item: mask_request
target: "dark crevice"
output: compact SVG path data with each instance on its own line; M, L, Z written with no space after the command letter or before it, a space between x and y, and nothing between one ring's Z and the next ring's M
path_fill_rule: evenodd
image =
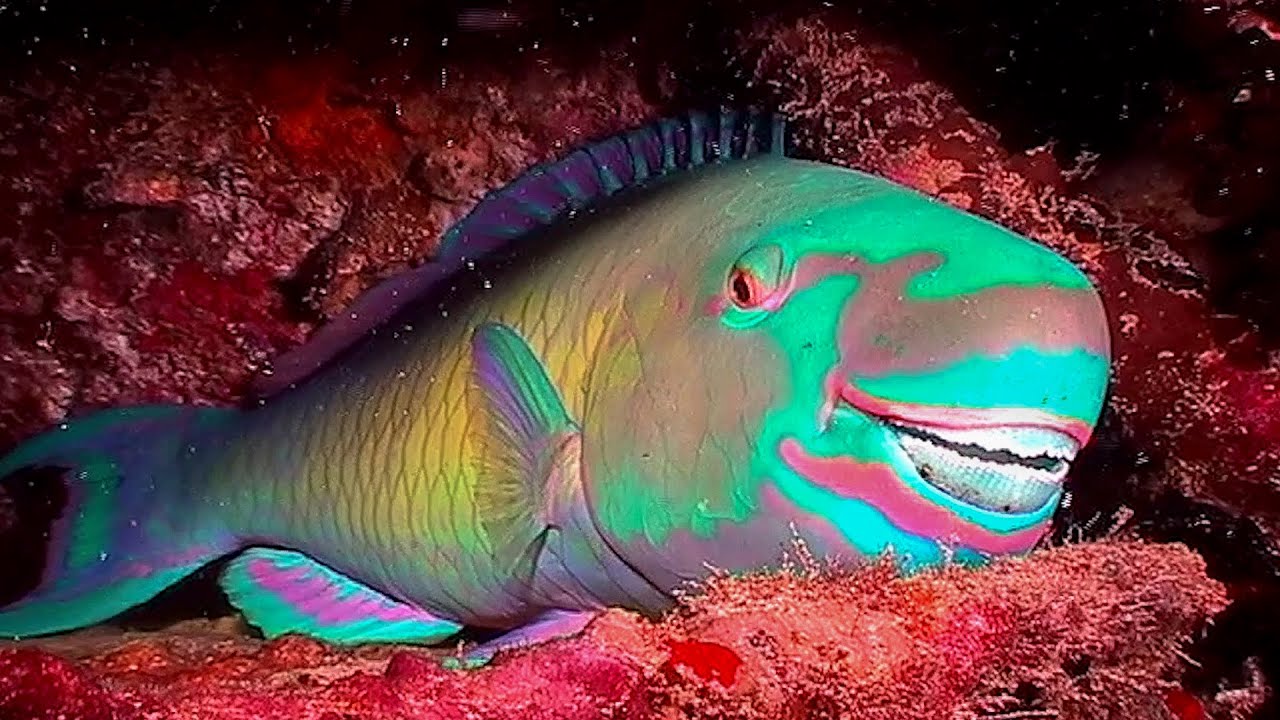
M31 467L15 472L0 480L0 548L4 548L3 559L0 563L0 607L19 600L37 587L44 571L51 528L64 512L68 501L68 493L63 477L66 471L57 467Z
M1187 666L1186 688L1209 698L1220 690L1248 686L1248 661L1256 657L1258 670L1270 681L1280 677L1280 625L1274 610L1280 603L1280 559L1264 531L1253 521L1206 502L1195 500L1164 486L1159 479L1166 472L1163 460L1149 456L1112 411L1104 413L1093 439L1075 463L1069 483L1073 498L1059 509L1052 541L1060 543L1096 540L1120 531L1149 541L1183 543L1205 558L1208 575L1226 584L1232 603L1186 650L1196 663ZM1258 717L1271 717L1266 708ZM1272 698L1267 709L1277 709Z

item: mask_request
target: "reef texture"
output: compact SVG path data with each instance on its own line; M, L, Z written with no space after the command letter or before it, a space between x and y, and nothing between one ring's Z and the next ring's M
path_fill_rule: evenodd
M0 650L0 718L43 720L64 717L110 720L198 717L207 720L285 717L302 720L517 718L571 720L591 718L839 718L897 719L1028 718L1163 720L1183 701L1202 713L1198 700L1183 699L1177 681L1183 663L1178 644L1227 603L1223 587L1205 577L1203 560L1181 545L1102 541L1048 550L1029 561L1006 561L980 572L954 567L901 580L888 565L833 572L798 553L795 572L764 578L716 578L658 625L617 610L595 622L582 637L500 656L492 667L476 671L448 671L423 650L384 647L345 651L293 636L263 644L240 637L172 632L97 652L77 664L33 647Z
M265 71L232 57L213 57L178 66L138 64L20 78L0 99L0 198L17 210L0 217L0 446L75 411L106 405L155 401L221 403L239 400L254 373L269 372L269 359L301 341L315 322L343 308L362 288L426 255L445 228L485 192L564 146L638 122L651 112L618 62L579 74L536 65L516 75L458 76L443 87L396 96L361 89L336 64L318 60L287 61Z
M1179 688L1178 643L1224 605L1222 590L1181 547L1116 542L1054 549L980 573L954 571L896 584L873 574L830 580L713 583L709 598L657 628L617 613L577 641L507 659L475 675L453 676L414 651L384 649L345 653L296 639L260 645L238 633L168 633L126 643L128 635L5 650L0 656L0 717L166 717L180 707L199 717L463 717L467 711L519 717L644 717L649 713L709 717L963 717L1016 718L1093 717L1242 717L1266 695L1252 655L1273 652L1280 505L1280 381L1263 293L1225 310L1204 249L1222 227L1254 227L1269 211L1246 205L1170 213L1188 192L1186 161L1230 147L1235 157L1268 158L1275 136L1256 129L1276 101L1269 85L1251 85L1248 114L1183 84L1169 93L1187 99L1152 138L1150 154L1183 164L1161 175L1139 159L1065 162L1049 147L1010 152L993 126L978 120L908 53L838 11L744 23L694 68L644 64L629 41L566 63L554 48L532 44L482 63L444 61L397 36L382 54L356 62L339 51L252 57L230 52L122 51L14 65L0 99L0 448L65 416L108 405L141 402L235 403L270 369L270 360L379 279L428 256L439 233L485 191L572 145L706 96L759 99L792 115L798 153L887 175L1035 237L1077 260L1100 284L1115 328L1115 388L1106 423L1073 475L1074 497L1062 513L1057 541L1120 534L1191 544L1236 602L1218 618L1244 640L1199 640L1194 652L1218 648ZM1262 3L1208 11L1187 3L1210 37L1272 52ZM1242 174L1228 196L1266 196L1266 185ZM1168 187L1126 192L1132 177L1173 179ZM0 539L15 509L0 492ZM725 690L701 676L729 679Z

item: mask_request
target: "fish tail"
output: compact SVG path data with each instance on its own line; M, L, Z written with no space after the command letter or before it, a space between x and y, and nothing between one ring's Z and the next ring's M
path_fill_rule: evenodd
M236 540L219 519L216 505L203 498L194 454L211 431L235 419L237 411L162 404L100 411L62 424L28 440L0 459L0 501L7 496L20 507L8 530L0 517L0 536L19 534L19 542L4 542L5 550L20 556L43 555L43 566L21 585L1 594L0 637L17 638L49 634L95 624L148 600L217 557L235 549ZM23 529L42 514L47 527Z

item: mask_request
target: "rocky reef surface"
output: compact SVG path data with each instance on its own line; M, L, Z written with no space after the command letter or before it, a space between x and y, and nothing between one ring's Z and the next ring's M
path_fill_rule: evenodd
M784 718L1164 718L1171 707L1202 707L1179 686L1180 640L1227 604L1223 586L1205 578L1203 560L1182 546L1103 541L1045 551L1034 560L1006 562L980 573L957 568L903 580L888 565L840 574L800 557L794 574L744 580L717 578L661 624L617 610L594 622L583 637L505 656L492 667L476 671L447 671L426 651L382 646L345 651L293 636L266 643L247 638L234 627L180 626L157 633L102 636L89 633L49 645L0 650L0 718L194 718L224 720L275 717L315 720L350 718L449 720L468 718L741 718L745 720ZM1232 710L1245 709L1242 700L1228 695L1214 700Z

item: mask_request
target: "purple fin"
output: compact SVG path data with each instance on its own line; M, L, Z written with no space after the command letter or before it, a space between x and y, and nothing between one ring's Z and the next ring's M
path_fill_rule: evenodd
M535 231L567 219L572 212L592 207L619 192L646 185L649 180L718 160L746 157L762 151L783 155L783 116L774 113L769 123L760 123L758 112L741 113L718 110L714 127L710 115L699 112L661 119L585 145L559 159L534 166L503 187L489 193L443 235L435 258L420 267L400 272L363 292L352 306L317 330L307 342L273 360L273 374L259 377L250 391L260 399L295 385L444 280L475 265L474 261Z
M468 650L460 656L447 656L442 663L450 669L473 669L486 665L499 653L538 645L560 639L570 638L582 633L600 613L590 611L549 610L531 622Z
M269 639L291 633L307 635L340 644L387 642L434 644L457 633L462 625L438 617L426 611L395 600L357 581L333 571L299 552L281 549L251 548L235 559L222 573L221 583L232 603Z
M631 157L631 153L623 137L615 137L592 145L586 148L596 162L598 172L608 194L612 195L627 186L634 180L635 170Z
M513 194L526 202L538 198L532 211L536 224L549 225L564 218L569 210L588 207L620 191L645 184L648 179L707 163L707 142L718 138L723 147L709 159L744 158L747 148L783 155L783 118L775 113L768 125L758 122L759 112L740 113L726 110L718 113L715 137L709 137L710 115L699 112L659 120L586 145L560 160L537 165L509 185L490 193L444 235L438 260L455 262L462 257L476 258L493 245L485 242L488 228L509 223ZM497 222L496 215L508 216Z
M708 119L705 113L694 111L689 114L690 118L689 126L690 134L689 146L690 156L689 163L695 166L704 164L706 160L706 150Z

